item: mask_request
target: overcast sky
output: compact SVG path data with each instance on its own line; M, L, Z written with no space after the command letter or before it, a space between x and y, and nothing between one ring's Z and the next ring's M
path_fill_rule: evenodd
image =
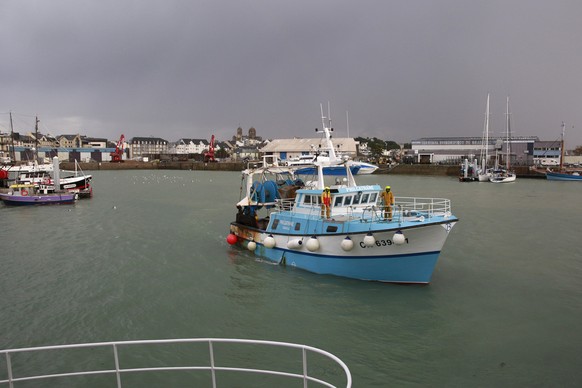
M567 124L566 138L569 148L582 144L582 0L363 0L353 1L295 0L291 1L149 0L0 0L0 132L9 131L8 111L14 112L14 130L25 133L34 128L34 115L39 115L41 132L55 135L79 133L94 137L157 136L172 142L180 138L209 138L213 133L221 140L230 139L240 125L246 134L252 125L263 138L314 137L314 128L321 127L320 103L329 104L337 137L347 135L346 110L349 114L349 135L405 142L425 136L482 136L487 92L491 94L491 129L496 136L505 132L505 99L510 96L513 135L538 135L542 141L559 139L561 121Z

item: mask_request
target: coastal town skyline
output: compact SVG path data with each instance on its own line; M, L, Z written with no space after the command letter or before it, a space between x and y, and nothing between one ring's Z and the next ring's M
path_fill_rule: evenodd
M131 136L158 136L164 138L230 138L233 129L255 127L265 138L312 137L313 128L321 126L320 105L330 105L336 136L348 136L377 137L402 143L425 136L482 136L486 95L491 92L491 131L498 136L505 130L505 96L511 96L512 132L515 136L534 136L551 141L560 138L562 121L566 122L567 148L572 149L582 144L580 100L582 53L578 37L582 31L577 19L582 12L582 4L564 0L552 2L534 0L463 2L453 0L411 2L296 2L280 4L259 1L187 2L111 2L83 3L67 0L58 0L49 3L11 0L2 3L0 15L0 41L8 57L0 63L0 80L4 88L0 98L0 113L10 112L30 117L39 116L42 133L85 133L89 136L116 139L122 133ZM6 131L6 121L0 117L0 130Z

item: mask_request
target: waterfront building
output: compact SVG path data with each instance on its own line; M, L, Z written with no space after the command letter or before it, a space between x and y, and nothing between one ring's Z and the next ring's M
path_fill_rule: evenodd
M274 139L259 150L265 155L272 155L283 161L288 159L297 158L304 155L312 154L326 150L325 141L321 138L296 138L292 139ZM355 159L357 153L357 142L352 138L332 138L337 156L347 156Z
M108 140L105 138L95 138L82 136L82 147L85 148L93 148L97 149L102 148L108 148ZM113 148L116 147L114 143Z
M533 158L534 165L539 166L560 166L561 150L561 143L558 139L558 141L539 141L534 145Z
M168 141L164 139L156 137L134 137L130 140L129 145L130 155L128 156L132 159L137 159L145 157L155 159L159 159L161 154L168 154Z
M169 151L170 154L177 154L181 155L190 154L202 154L209 150L209 142L205 139L197 139L182 138L175 142L170 144Z
M74 135L61 135L57 137L58 145L58 147L63 148L82 148L82 143L81 136L78 134Z
M35 143L40 149L40 147L49 148L54 148L58 146L58 142L56 138L54 136L41 134L42 133L28 133L27 135L32 138Z
M483 141L482 137L428 137L414 140L411 141L411 149L406 152L405 159L414 163L459 164L465 159L471 160L479 159L481 154ZM535 136L513 136L509 140L511 164L520 165L532 165L535 145L540 140ZM497 154L501 159L507 147L507 139L503 137L490 137L487 146L488 154L490 158L489 163L492 166Z

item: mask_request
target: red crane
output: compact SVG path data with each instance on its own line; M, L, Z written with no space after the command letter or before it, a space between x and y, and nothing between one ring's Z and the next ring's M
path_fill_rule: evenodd
M111 162L118 162L116 163L123 162L123 161L122 157L124 152L124 142L125 138L123 134L121 134L121 136L116 146L115 151L110 153L111 159L112 157Z
M204 162L216 162L215 158L214 157L215 147L214 149L215 136L213 135L212 134L208 152L205 152L204 155Z

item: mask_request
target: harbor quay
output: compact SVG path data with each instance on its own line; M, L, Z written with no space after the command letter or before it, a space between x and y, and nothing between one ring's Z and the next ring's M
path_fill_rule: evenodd
M125 161L121 163L101 162L79 163L81 169L85 171L106 170L160 169L171 170L222 171L241 171L247 167L246 163L240 162L217 162L213 163L209 162L185 161L169 161L165 162L153 161L149 162L131 161ZM460 169L459 165L412 164L400 164L395 166L380 165L378 170L373 174L414 175L443 176L459 176ZM535 171L531 170L526 166L515 166L514 169L518 177L523 178L538 178L545 179L545 175ZM74 170L75 166L74 162L61 162L61 168L65 170Z

